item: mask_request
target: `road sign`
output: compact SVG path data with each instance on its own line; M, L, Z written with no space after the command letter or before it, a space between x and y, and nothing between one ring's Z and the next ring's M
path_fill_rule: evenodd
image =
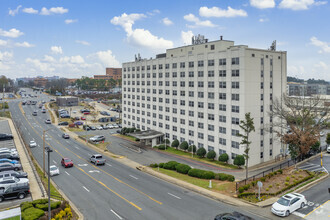
M261 189L263 185L262 182L258 181L257 183L258 187L258 196L259 202L261 200L260 197L260 189Z

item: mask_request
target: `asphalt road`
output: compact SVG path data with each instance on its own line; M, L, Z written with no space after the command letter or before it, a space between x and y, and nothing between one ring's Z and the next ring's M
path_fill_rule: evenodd
M25 141L35 140L39 146L31 149L34 156L41 167L43 163L42 136L43 130L49 129L46 134L46 146L50 146L54 151L51 155L51 165L55 165L59 166L62 157L66 157L71 158L74 162L75 166L67 169L60 167L60 176L51 177L59 187L79 209L86 219L200 219L213 219L215 215L225 212L239 211L257 219L267 219L264 213L258 213L258 210L252 209L248 210L212 200L190 191L176 186L153 177L147 174L128 167L110 158L106 158L108 163L104 166L96 167L88 162L88 158L95 152L84 145L71 139L65 140L61 138L62 132L57 126L45 124L44 121L49 117L48 113L42 114L37 106L27 105L23 106L25 114L24 116L19 107L19 100L10 101L10 108L14 121L18 126ZM44 100L48 99L44 94L38 96L38 100ZM37 109L38 111L38 116L32 116L32 112ZM251 214L252 211L257 214Z

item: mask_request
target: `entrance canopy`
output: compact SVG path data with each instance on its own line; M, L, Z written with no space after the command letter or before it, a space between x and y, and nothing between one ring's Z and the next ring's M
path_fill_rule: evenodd
M153 139L155 138L164 136L165 135L161 132L160 132L153 130L149 130L145 131L140 131L126 134L132 136L141 140L148 140Z

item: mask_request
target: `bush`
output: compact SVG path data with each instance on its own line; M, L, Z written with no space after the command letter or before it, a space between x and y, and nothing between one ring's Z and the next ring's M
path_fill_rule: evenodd
M281 174L284 172L282 171L284 170L280 169L276 172L279 172Z
M35 207L43 210L46 211L48 210L48 203L44 204L36 204ZM56 202L51 202L51 210L55 209L59 207L61 203L62 202L58 201Z
M214 159L216 156L216 154L214 150L210 150L207 154L206 157L209 159L214 160Z
M205 156L206 152L205 148L201 147L203 148L199 148L197 151L197 155L202 158L203 157Z
M197 149L195 145L190 145L188 148L188 152L192 152L193 149L193 154L194 152L195 154Z
M161 168L163 168L164 164L165 163L159 163L158 167Z
M61 201L56 201L58 202L51 202L51 210L58 208L61 204Z
M162 142L165 144L165 142L168 146L170 144L170 140L168 139L166 139Z
M152 164L150 164L150 167L153 168L157 168L158 166L158 164L156 163Z
M202 172L201 178L204 179L214 179L215 177L215 173L211 171L206 171Z
M179 164L178 162L174 161L170 161L166 163L165 163L163 167L164 169L175 170L176 170L176 165Z
M274 186L270 185L269 184L269 188L272 188Z
M180 164L180 163L176 165L176 171L179 173L186 174L188 173L190 169L193 169L188 165L184 164Z
M286 182L289 182L290 181L290 177L286 177Z
M158 146L158 149L161 150L165 150L165 145L162 144Z
M265 182L266 178L264 177L262 177L260 178L261 182Z
M189 146L187 141L183 141L179 146L179 148L185 151L187 150Z
M46 213L43 210L32 207L29 208L28 208L23 212L22 213L22 219L25 220L34 220L39 218L43 216Z
M234 165L237 165L239 167L244 165L245 163L245 159L243 155L237 155L234 160Z
M227 163L229 159L229 157L227 153L224 153L220 155L218 159L219 161Z
M214 179L215 177L215 173L211 171L207 171L198 169L190 169L188 173L189 176L195 177L203 179Z
M179 141L176 139L172 142L171 146L177 149L179 145Z
M232 175L227 174L228 178L228 181L233 182L235 181L235 177Z
M244 188L243 187L239 187L238 189L239 193L243 193L244 192Z
M219 180L224 181L228 179L228 175L223 173L219 173L218 176L219 176Z
M269 188L266 188L266 191L269 191Z
M285 185L288 186L289 184L289 182L285 182Z
M20 205L22 213L25 209L32 207L33 207L33 206L32 202L22 202Z
M48 199L39 199L32 201L32 203L35 207L36 204L44 204L48 203Z

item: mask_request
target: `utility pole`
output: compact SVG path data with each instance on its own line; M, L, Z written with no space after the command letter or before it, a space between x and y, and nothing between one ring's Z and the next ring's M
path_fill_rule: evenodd
M43 130L43 174L45 178L45 132L47 131Z

